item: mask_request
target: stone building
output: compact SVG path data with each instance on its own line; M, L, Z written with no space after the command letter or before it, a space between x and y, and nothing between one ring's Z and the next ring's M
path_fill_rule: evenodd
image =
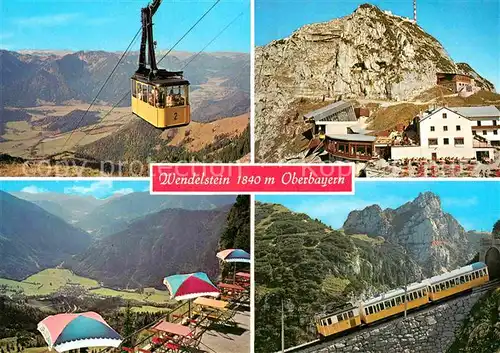
M477 87L474 78L467 75L460 74L454 73L437 73L437 84L451 89L454 93L458 93L461 97L467 97L479 91L479 87Z

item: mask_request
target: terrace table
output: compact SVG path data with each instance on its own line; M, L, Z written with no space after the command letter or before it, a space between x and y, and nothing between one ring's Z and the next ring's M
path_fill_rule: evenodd
M233 298L235 294L237 294L241 293L245 291L245 288L237 284L230 284L222 282L218 283L218 288L221 290L222 294L221 298L224 299L229 299Z
M202 297L198 297L193 303L203 307L207 307L218 310L225 310L229 303L225 301L214 299Z
M190 328L182 325L169 322L165 320L162 320L150 329L150 330L159 334L159 336L157 337L153 337L153 344L155 339L156 338L157 344L161 344L168 350L178 350L181 346L185 346L187 340L193 337L194 331Z
M240 291L244 291L245 289L245 288L239 285L235 284L230 284L222 282L218 283L218 288L226 290Z
M251 276L250 273L244 272L237 272L236 275L236 284L240 284L245 287L248 287L250 284L250 280Z
M227 308L229 304L227 301L218 300L209 298L199 297L193 302L200 308L195 312L203 318L203 317L214 320L220 320L224 321L225 315L227 312Z
M244 272L238 272L237 271L236 276L241 277L248 279L250 279L250 275L251 277L250 273Z

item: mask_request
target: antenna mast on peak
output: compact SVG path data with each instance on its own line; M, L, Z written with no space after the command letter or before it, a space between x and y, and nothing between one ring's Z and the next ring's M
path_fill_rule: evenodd
M413 8L414 18L414 22L417 23L417 7L416 0L413 0Z

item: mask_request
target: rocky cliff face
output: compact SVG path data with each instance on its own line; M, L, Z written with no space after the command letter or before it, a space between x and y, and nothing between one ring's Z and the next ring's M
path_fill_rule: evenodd
M475 79L476 85L477 85L484 90L491 91L495 92L495 88L493 84L494 83L492 83L478 74L469 64L465 63L456 63L457 67L459 71L460 72L467 75L471 76Z
M256 140L259 144L258 157L264 159L273 148L272 143L282 132L283 114L297 97L321 98L324 96L334 98L360 98L398 100L407 100L436 85L436 72L461 72L465 67L468 74L474 70L466 65L457 66L440 43L416 24L408 19L386 13L371 5L363 4L353 14L327 22L305 25L287 38L271 42L266 46L257 48L255 53L256 117ZM486 81L483 86L484 89L492 89L492 84Z
M396 209L389 209L383 210L377 205L370 206L360 211L352 211L343 225L346 234L367 234L371 236L382 236L389 242L399 244L406 248L409 256L419 263L423 269L426 276L436 275L445 271L449 271L464 265L474 257L474 248L470 246L468 234L453 216L443 211L439 197L429 191L420 195L414 200L403 205Z

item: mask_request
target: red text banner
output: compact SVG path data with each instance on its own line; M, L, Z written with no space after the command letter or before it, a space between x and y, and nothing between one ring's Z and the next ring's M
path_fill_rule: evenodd
M354 164L312 164L304 165L288 164L284 165L266 164L172 164L151 164L151 193L158 193L290 193L345 193L352 194L354 190Z

